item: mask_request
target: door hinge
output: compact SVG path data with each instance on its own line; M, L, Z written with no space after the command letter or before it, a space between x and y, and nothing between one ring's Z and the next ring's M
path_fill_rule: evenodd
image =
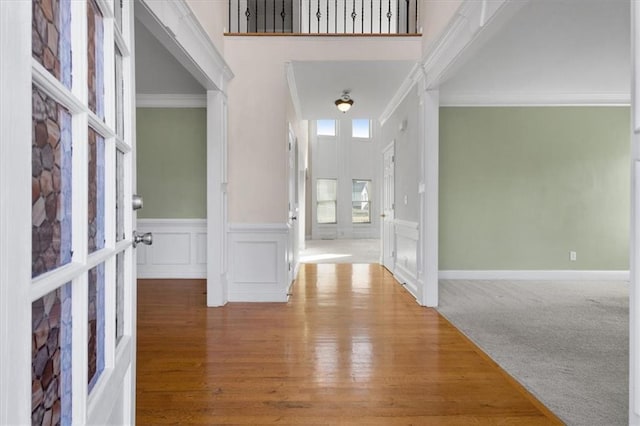
M288 266L288 270L291 271L291 263L289 263Z
M391 208L391 210L395 210L395 205L396 204L392 203Z
M391 160L392 163L395 162L395 155L392 155Z

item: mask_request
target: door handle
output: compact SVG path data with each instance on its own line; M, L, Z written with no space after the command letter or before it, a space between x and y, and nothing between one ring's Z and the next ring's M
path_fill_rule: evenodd
M134 210L138 210L143 208L143 200L142 196L137 195L133 195L132 198L132 209Z
M291 218L292 222L293 220L297 220L297 216L292 216Z
M133 248L137 247L137 245L141 243L145 245L152 245L153 241L153 238L152 233L148 232L149 233L139 233L135 230L133 233Z
M380 217L385 218L386 217L386 213L385 215L384 213L380 215Z

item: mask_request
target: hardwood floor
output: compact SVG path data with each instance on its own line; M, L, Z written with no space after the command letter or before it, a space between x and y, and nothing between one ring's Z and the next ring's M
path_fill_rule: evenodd
M562 424L555 417L434 310L419 307L408 293L380 265L302 265L290 302L283 304L259 304L233 303L221 308L205 308L205 281L139 280L138 290L137 423L145 425L176 424L240 424L409 425L517 425Z

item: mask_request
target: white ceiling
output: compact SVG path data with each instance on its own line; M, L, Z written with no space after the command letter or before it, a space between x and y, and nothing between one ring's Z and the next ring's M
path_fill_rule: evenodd
M441 100L443 104L504 103L535 103L537 99L543 101L568 99L600 100L604 103L620 103L614 101L629 98L630 88L630 2L626 0L532 0L525 3L517 13L492 34L482 36L460 60L448 80L441 85Z
M350 89L354 105L347 114L354 118L378 118L413 67L415 63L406 61L293 61L292 68L297 92L300 103L302 119L322 119L339 118L343 116L335 106L334 101L339 98L344 89Z
M141 94L204 94L205 90L202 86L151 33L140 21L136 19L135 27L136 71L136 93Z

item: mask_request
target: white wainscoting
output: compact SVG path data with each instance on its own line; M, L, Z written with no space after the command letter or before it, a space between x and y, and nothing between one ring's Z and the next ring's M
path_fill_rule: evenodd
M418 228L419 224L416 222L407 221L399 219L394 219L395 239L395 262L394 275L397 280L402 283L413 296L417 297L418 293L417 262L419 235Z
M153 242L152 246L138 245L137 249L137 278L205 279L207 274L207 259L206 255L207 231L206 219L138 219L136 230L141 233L148 232L153 232Z
M228 301L233 302L286 302L288 298L289 287L287 254L289 237L289 227L285 224L230 224L228 230Z

